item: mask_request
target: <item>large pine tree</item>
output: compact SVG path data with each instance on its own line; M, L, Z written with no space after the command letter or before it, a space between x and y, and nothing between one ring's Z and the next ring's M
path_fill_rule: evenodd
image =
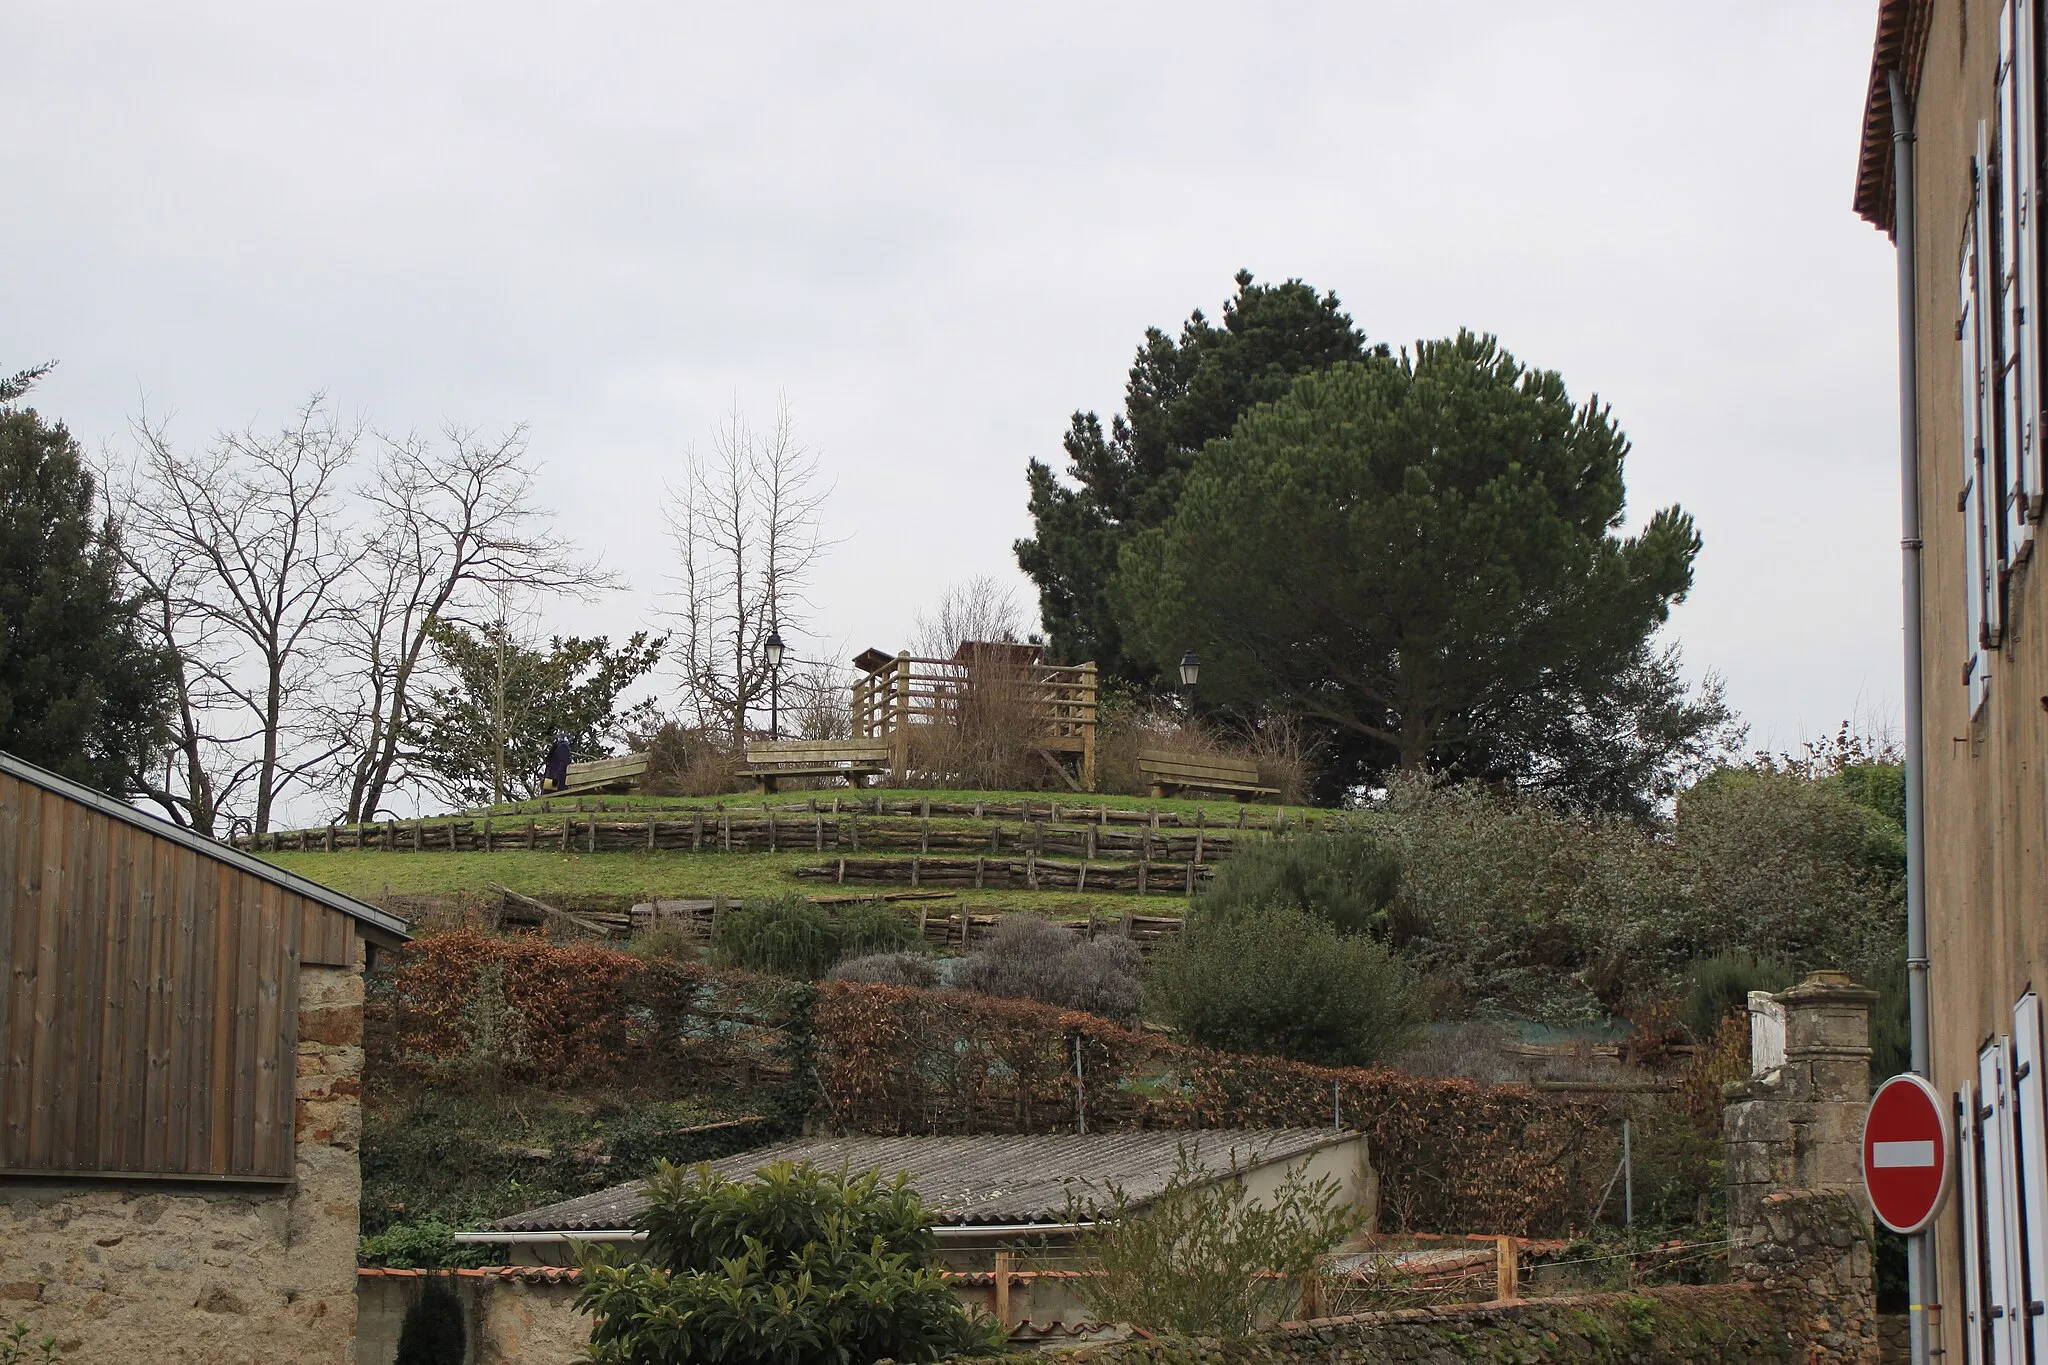
M1275 285L1255 284L1249 271L1238 272L1236 295L1225 303L1220 327L1195 310L1176 341L1158 328L1149 328L1129 374L1124 413L1113 416L1108 434L1095 412L1075 412L1065 439L1068 482L1062 482L1048 464L1033 460L1028 475L1035 536L1014 546L1020 565L1039 589L1042 619L1055 654L1067 663L1095 659L1106 674L1144 687L1160 676L1145 652L1130 653L1108 596L1121 548L1135 535L1170 516L1195 457L1208 442L1227 435L1248 408L1283 397L1298 376L1366 356L1367 341L1332 292L1321 295L1298 279Z
M118 531L98 508L95 482L65 426L45 421L34 409L0 406L0 749L116 795L133 795L164 740L169 696L168 660L147 639L139 619L143 604L123 588ZM0 394L18 398L39 373L31 370L0 384Z

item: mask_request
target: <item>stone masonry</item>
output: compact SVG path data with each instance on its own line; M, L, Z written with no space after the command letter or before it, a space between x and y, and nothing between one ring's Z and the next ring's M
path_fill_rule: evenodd
M1806 1342L1811 1362L1875 1362L1879 1359L1872 1256L1872 1224L1861 1176L1861 1133L1869 1098L1868 1013L1876 993L1857 986L1841 973L1819 972L1775 997L1785 1016L1784 1064L1729 1089L1724 1125L1731 1266L1737 1276L1778 1299L1787 1327Z
M153 1180L25 1180L0 1181L0 1328L24 1321L35 1336L53 1335L66 1359L81 1362L147 1362L158 1365L349 1365L355 1324L355 1266L360 1180L363 979L359 970L307 966L301 970L296 1115L296 1182L289 1187Z

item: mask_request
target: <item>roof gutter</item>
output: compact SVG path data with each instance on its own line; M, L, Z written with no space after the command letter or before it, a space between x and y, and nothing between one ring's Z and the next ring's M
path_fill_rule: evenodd
M458 1244L512 1245L541 1245L564 1244L572 1241L621 1243L644 1242L649 1237L646 1231L627 1229L588 1230L552 1230L504 1232L481 1231L455 1233L453 1239ZM931 1226L930 1230L940 1241L958 1241L980 1236L1069 1235L1095 1227L1092 1221L1061 1223L953 1224Z
M1915 192L1915 137L1906 84L1898 69L1886 70L1893 153L1893 230L1897 262L1904 653L1905 804L1907 852L1907 956L1911 1070L1925 1077L1931 1073L1929 968L1926 914L1926 854L1924 795L1922 542L1920 513L1917 393L1917 304ZM1910 1356L1913 1365L1927 1365L1931 1358L1927 1306L1939 1296L1932 1228L1907 1238Z

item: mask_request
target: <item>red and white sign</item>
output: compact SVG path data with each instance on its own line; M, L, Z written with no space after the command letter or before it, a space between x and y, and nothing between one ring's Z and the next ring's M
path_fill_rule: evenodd
M1929 1224L1945 1202L1954 1163L1945 1102L1925 1078L1907 1073L1887 1080L1872 1097L1862 1141L1864 1180L1875 1215L1888 1228L1903 1235L1918 1232Z

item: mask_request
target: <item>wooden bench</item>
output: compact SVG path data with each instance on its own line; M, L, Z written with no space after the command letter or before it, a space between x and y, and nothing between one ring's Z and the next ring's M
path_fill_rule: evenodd
M649 765L649 754L641 753L624 755L568 765L566 779L561 789L546 791L545 795L578 794L592 794L606 792L629 792L643 785Z
M819 740L815 741L780 741L749 743L741 775L756 781L762 794L772 794L781 778L820 777L842 777L855 787L863 787L867 778L889 771L890 751L886 741L854 740Z
M1277 796L1279 789L1259 785L1257 768L1254 762L1218 757L1196 757L1151 750L1140 750L1138 765L1140 773L1150 784L1153 798L1162 798L1182 790L1193 790L1231 793L1241 801L1261 796Z

